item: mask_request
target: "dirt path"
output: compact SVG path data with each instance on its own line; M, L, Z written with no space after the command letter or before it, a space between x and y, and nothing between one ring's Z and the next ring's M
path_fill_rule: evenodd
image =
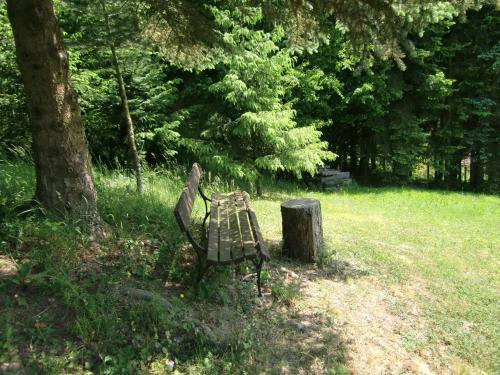
M433 374L429 360L416 353L407 351L403 335L417 332L414 327L417 323L410 317L404 319L392 312L393 306L398 303L387 290L382 289L368 280L349 282L324 281L308 281L304 283L303 290L305 307L329 313L336 317L336 325L345 344L348 366L354 374L399 374L403 373L418 374Z
M329 316L333 318L333 326L344 346L346 363L352 374L445 374L454 373L446 366L442 355L429 352L426 322L416 303L409 299L404 300L405 290L390 290L374 277L366 276L348 280L337 280L333 277L326 277L314 269L304 270L297 269L293 273L300 281L302 297L295 308L305 314Z

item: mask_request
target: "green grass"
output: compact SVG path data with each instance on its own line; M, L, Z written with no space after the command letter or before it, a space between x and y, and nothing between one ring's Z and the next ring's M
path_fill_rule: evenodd
M394 188L352 188L342 192L328 193L309 191L293 184L269 182L264 198L253 201L265 238L273 244L274 262L264 273L265 282L271 289L271 304L267 305L256 299L253 285L233 282L229 271L211 272L200 289L192 288L193 253L175 222L172 211L183 184L182 172L146 172L146 193L142 196L135 195L133 180L122 171L100 171L97 175L100 211L109 226L110 239L96 246L81 225L55 221L36 211L25 212L21 204L32 196L34 188L33 168L30 164L0 162L0 254L19 263L18 276L0 280L0 363L19 364L28 373L83 373L87 371L106 373L168 373L168 360L173 359L181 373L280 373L282 366L309 369L314 359L321 358L326 373L349 373L343 362L346 349L326 329L335 326L333 316L321 316L321 335L326 349L313 355L294 338L297 334L287 323L288 317L298 313L296 305L303 297L298 285L288 283L279 272L280 266L289 264L278 255L281 232L280 202L305 195L321 200L327 253L322 262L326 267L339 260L354 262L367 274L389 288L400 288L405 291L401 304L418 304L428 322L428 332L408 333L404 338L408 348L436 350L443 344L472 369L494 373L500 371L497 344L499 340L499 302L500 197ZM225 314L241 324L217 345L207 345L204 337L181 319L187 311L200 314L200 318L216 324L217 318ZM127 285L168 294L176 308L169 312L154 303L127 303L109 291L113 285ZM230 185L219 182L206 190L230 190ZM202 217L203 208L200 199L195 210L197 221ZM181 285L165 292L165 280ZM182 292L186 299L177 298Z
M266 238L280 240L280 201L300 195L319 199L322 205L323 219L323 229L327 239L330 253L333 258L350 259L369 267L371 273L391 284L414 284L418 302L425 311L431 326L431 344L437 346L443 343L450 346L457 355L477 368L496 372L500 370L500 357L498 351L500 310L498 303L500 296L498 285L500 278L500 197L492 196L421 190L406 188L356 188L336 193L323 193L292 191L281 195L279 200L259 200L255 204Z

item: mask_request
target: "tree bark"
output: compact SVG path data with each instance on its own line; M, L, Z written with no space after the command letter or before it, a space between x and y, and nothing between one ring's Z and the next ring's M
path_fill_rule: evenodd
M470 167L470 186L473 191L476 191L480 189L484 179L484 166L480 154L480 148L478 145L474 145L472 150L470 160L471 160Z
M374 173L375 172L377 167L376 164L376 151L374 146L373 149L371 153L370 154L370 168L372 173Z
M262 177L260 176L258 176L256 180L256 192L258 197L262 197L263 193Z
M87 221L95 228L100 227L100 219L97 209L97 197L91 165L91 160L78 101L72 86L68 58L63 46L62 35L55 14L52 0L7 0L9 19L12 27L15 41L17 58L23 81L27 99L27 104L33 140L33 152L36 174L36 199L46 208L58 216Z
M500 137L497 136L496 140L493 136L490 142L489 149L490 150L488 159L487 161L486 170L488 177L488 187L491 191L496 192L500 192ZM500 132L496 133L500 135Z
M442 160L438 159L440 160L435 161L435 162L434 181L437 186L441 186L443 178L442 168L443 162L442 164Z
M445 162L445 181L447 189L457 189L459 186L460 178L461 156L450 156Z
M297 199L282 203L281 206L283 237L283 252L290 257L300 259L307 262L314 261L320 254L323 243L322 216L320 202L314 199Z
M356 143L352 142L349 149L349 155L350 159L349 168L352 175L356 175L357 173L357 160L358 160L357 156Z
M101 4L104 15L107 35L109 40L109 44L112 56L112 64L114 69L121 101L122 108L125 119L130 153L132 160L134 172L136 178L137 190L139 193L143 193L143 186L141 166L139 155L137 148L133 123L130 112L126 90L119 62L118 61L115 44L112 38L111 29L109 23L109 16L106 9L105 2L101 0Z
M361 130L361 135L359 145L360 152L359 157L358 173L361 181L364 185L369 183L369 164L370 152L369 137L370 135L368 130L365 126Z

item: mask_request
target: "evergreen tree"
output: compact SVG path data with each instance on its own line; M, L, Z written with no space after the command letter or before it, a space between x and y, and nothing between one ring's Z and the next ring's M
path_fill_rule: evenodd
M138 10L134 3L124 0L101 0L94 2L83 0L76 0L63 3L67 13L78 16L79 29L85 34L87 44L91 41L93 48L107 49L109 54L100 53L108 62L113 71L116 84L116 90L120 99L121 110L125 125L127 143L133 171L136 179L137 190L140 194L143 190L143 186L141 170L141 162L139 154L126 85L124 80L122 64L120 61L119 50L125 43L137 42L141 34L138 17Z
M30 140L30 132L24 93L22 87L22 81L20 73L16 63L14 40L12 34L12 30L7 17L7 11L6 2L1 2L0 5L0 153L8 152L19 147L23 147L29 150Z
M136 175L138 190L142 184L140 176L141 159L146 156L152 162L164 161L174 156L179 135L175 130L179 123L171 118L172 105L176 98L176 85L180 83L180 79L167 80L165 73L168 69L149 44L143 34L145 19L143 8L134 2L120 0L93 2L85 0L73 0L62 3L60 11L63 27L68 34L73 60L73 69L76 88L82 97L82 108L86 118L92 150L102 161L110 165L131 159L131 165ZM130 147L127 151L124 147L125 143Z
M315 173L317 167L323 165L323 161L333 159L333 154L327 151L327 143L320 140L321 134L313 125L298 127L295 118L295 111L291 103L284 100L287 93L296 83L292 73L293 59L289 49L281 49L278 44L284 37L283 29L279 28L269 32L258 29L258 23L263 19L260 8L248 8L243 12L236 10L220 10L212 7L216 21L227 44L233 49L223 60L224 67L221 79L210 85L209 89L215 96L223 101L222 110L212 114L206 123L206 127L200 135L201 139L187 139L183 142L208 165L219 170L223 169L227 174L257 182L257 192L261 194L260 177L263 173L274 173L280 171L291 172L300 178L303 172Z

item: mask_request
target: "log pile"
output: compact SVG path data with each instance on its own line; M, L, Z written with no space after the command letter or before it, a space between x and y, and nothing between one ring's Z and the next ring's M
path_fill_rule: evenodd
M335 190L342 187L352 185L352 180L350 176L350 172L343 172L326 167L318 169L318 178L321 185L324 190L327 191Z

